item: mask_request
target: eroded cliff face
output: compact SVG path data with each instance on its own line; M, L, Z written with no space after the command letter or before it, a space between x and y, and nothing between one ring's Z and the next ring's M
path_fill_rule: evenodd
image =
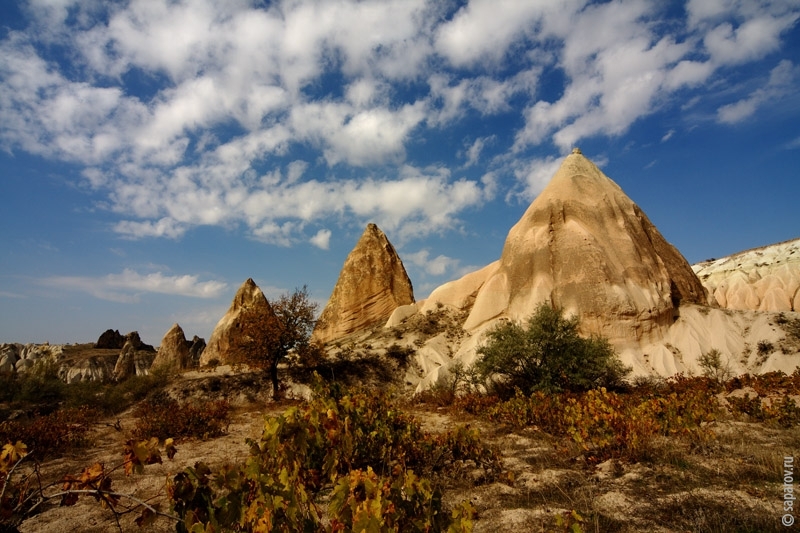
M313 333L312 340L323 343L329 342L386 320L397 307L414 303L413 288L402 262L394 248L385 235L375 224L369 224L355 246L346 259L334 289Z
M706 287L712 302L724 308L736 310L752 310L782 312L792 311L800 312L800 239L796 239L741 252L719 259L714 259L694 265L693 269Z

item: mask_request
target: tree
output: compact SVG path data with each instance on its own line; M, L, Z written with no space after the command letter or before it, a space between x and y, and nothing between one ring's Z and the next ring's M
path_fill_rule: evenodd
M578 333L579 321L577 317L565 319L560 311L546 304L541 304L527 321L525 326L510 321L501 323L488 333L488 341L477 350L482 357L476 364L477 370L485 381L493 381L495 386L511 391L517 388L528 394L538 390L549 392L587 390L598 387L618 385L630 369L623 366L606 338L599 337L583 338Z
M721 353L716 348L702 354L698 360L698 364L703 372L704 376L720 383L723 383L732 377L733 373L731 369L730 362L723 363Z
M245 309L241 316L242 339L238 348L244 361L252 365L263 369L268 373L273 387L273 397L277 399L279 395L279 386L278 365L291 353L295 353L301 358L319 349L311 343L310 339L316 320L318 305L310 300L306 285L292 293L283 295L269 303L274 316L265 319L264 315L256 313L254 309Z

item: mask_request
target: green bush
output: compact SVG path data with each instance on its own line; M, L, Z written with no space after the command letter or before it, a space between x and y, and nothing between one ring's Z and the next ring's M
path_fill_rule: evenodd
M505 396L510 396L516 388L528 395L536 391L554 392L561 391L583 391L599 387L617 387L629 370L617 359L613 349L606 339L599 337L583 338L578 333L579 320L575 317L566 320L560 311L542 303L524 326L513 322L503 322L488 333L488 341L477 350L482 357L476 364L478 372L496 391Z

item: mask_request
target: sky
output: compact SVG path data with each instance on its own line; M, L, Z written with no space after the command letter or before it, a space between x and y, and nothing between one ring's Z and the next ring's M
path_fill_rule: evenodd
M270 299L305 285L315 303L326 303L345 259L368 223L377 223L398 250L420 300L437 286L498 259L507 233L557 169L564 156L577 146L623 189L690 263L800 236L800 0L614 0L599 2L580 0L287 0L283 1L211 0L4 0L0 12L0 342L92 342L107 328L140 332L144 341L156 345L174 322L188 335L208 338L242 282L251 276Z

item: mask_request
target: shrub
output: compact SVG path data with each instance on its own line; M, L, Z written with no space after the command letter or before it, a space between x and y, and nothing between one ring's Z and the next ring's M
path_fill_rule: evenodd
M534 426L555 436L566 436L584 449L588 462L598 462L610 458L618 458L636 461L648 457L654 440L658 435L683 437L695 444L704 443L711 435L706 423L715 420L717 407L711 392L702 383L699 388L679 394L666 388L657 392L650 390L645 394L630 393L618 394L601 388L582 393L546 393L538 391L527 397L520 392L513 398L488 409L487 414L491 420L511 425L516 428Z
M629 370L621 364L607 340L600 337L582 338L578 333L579 322L577 318L564 319L560 311L542 303L524 326L511 322L503 322L488 333L488 342L477 350L483 357L476 364L477 370L485 380L493 380L492 385L508 396L516 387L527 394L538 390L552 392L564 390L571 391L583 391L602 386L617 387Z
M720 351L716 349L713 349L708 352L701 354L698 360L699 365L703 371L704 376L719 382L724 382L731 378L732 373L729 362L723 363Z
M95 410L87 407L59 409L46 415L34 416L30 421L18 420L11 420L0 423L0 444L13 443L19 441L24 442L32 453L38 458L59 456L69 450L90 444L89 431L91 427L99 418L99 413Z
M174 510L182 520L178 530L340 531L448 531L467 531L471 529L471 508L464 504L450 516L443 509L441 489L429 477L452 471L457 461L471 460L490 471L499 471L499 455L481 444L477 431L463 427L442 435L427 435L415 419L396 408L394 401L382 394L349 392L335 384L307 404L287 409L282 415L268 419L261 439L250 441L251 453L245 464L224 466L217 474L201 463L176 475L168 487ZM330 501L327 518L329 525L323 523L317 501L319 495Z
M403 347L396 343L395 343L386 348L386 356L395 361L400 368L403 369L407 368L410 361L410 358L414 356L416 352L412 347L408 346Z
M138 439L145 439L153 437L163 440L170 438L188 438L192 437L209 438L223 435L227 430L230 406L225 400L188 403L181 404L166 394L162 392L140 403L134 410L134 415L137 419L133 431L133 436Z
M767 356L774 351L774 345L770 342L766 340L762 340L757 343L757 351L758 355L763 357Z

